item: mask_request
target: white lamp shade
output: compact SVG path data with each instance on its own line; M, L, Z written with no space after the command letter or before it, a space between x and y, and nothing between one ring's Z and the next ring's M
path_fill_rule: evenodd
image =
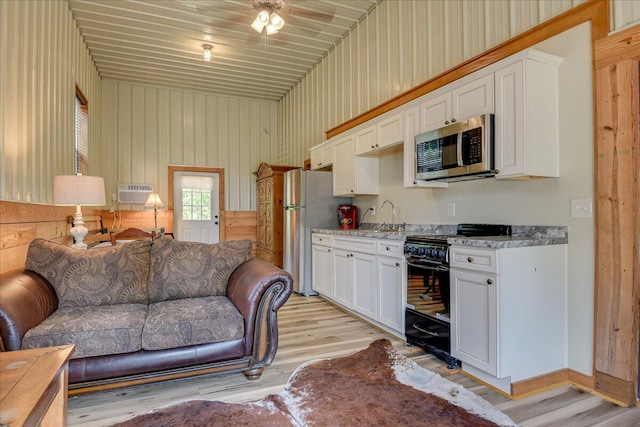
M147 202L146 200L145 205L146 206L163 206L163 203L160 198L158 194L154 193L153 193L148 196Z
M266 27L266 31L267 35L277 34L278 30L273 24L268 24Z
M102 177L75 175L60 175L54 177L54 205L74 205L97 206L104 206L106 202L104 180Z

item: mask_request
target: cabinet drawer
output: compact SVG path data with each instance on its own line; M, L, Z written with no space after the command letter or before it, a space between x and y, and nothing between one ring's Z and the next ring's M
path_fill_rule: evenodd
M377 253L381 255L389 256L397 258L402 258L404 253L404 242L397 240L377 240Z
M457 268L483 272L497 273L497 264L496 251L491 249L484 249L455 246L451 248L450 257L450 266L453 268Z
M315 245L328 246L330 247L332 243L331 240L331 234L313 233L312 236L312 244Z
M353 237L339 236L335 235L333 238L333 247L338 248L374 254L376 250L375 243L375 239Z

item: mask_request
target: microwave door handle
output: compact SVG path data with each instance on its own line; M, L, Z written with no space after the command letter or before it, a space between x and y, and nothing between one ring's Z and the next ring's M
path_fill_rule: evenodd
M462 154L462 150L463 132L465 131L461 131L457 133L457 145L456 143L457 151L457 162L459 167L465 166L464 165L464 163Z

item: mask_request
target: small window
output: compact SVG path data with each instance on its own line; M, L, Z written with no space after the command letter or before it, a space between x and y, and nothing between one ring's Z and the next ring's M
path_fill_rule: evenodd
M211 220L211 190L195 189L183 189L182 192L183 197L182 204L183 220Z
M86 99L77 87L76 89L75 106L75 127L74 150L74 169L76 174L80 173L84 175L88 174L88 104Z

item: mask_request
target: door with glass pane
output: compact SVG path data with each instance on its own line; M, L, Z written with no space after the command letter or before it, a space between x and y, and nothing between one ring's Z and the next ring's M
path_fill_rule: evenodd
M175 171L173 176L174 190L174 228L177 240L209 243L219 243L219 217L220 213L218 203L219 181L219 174L215 173L180 171Z

